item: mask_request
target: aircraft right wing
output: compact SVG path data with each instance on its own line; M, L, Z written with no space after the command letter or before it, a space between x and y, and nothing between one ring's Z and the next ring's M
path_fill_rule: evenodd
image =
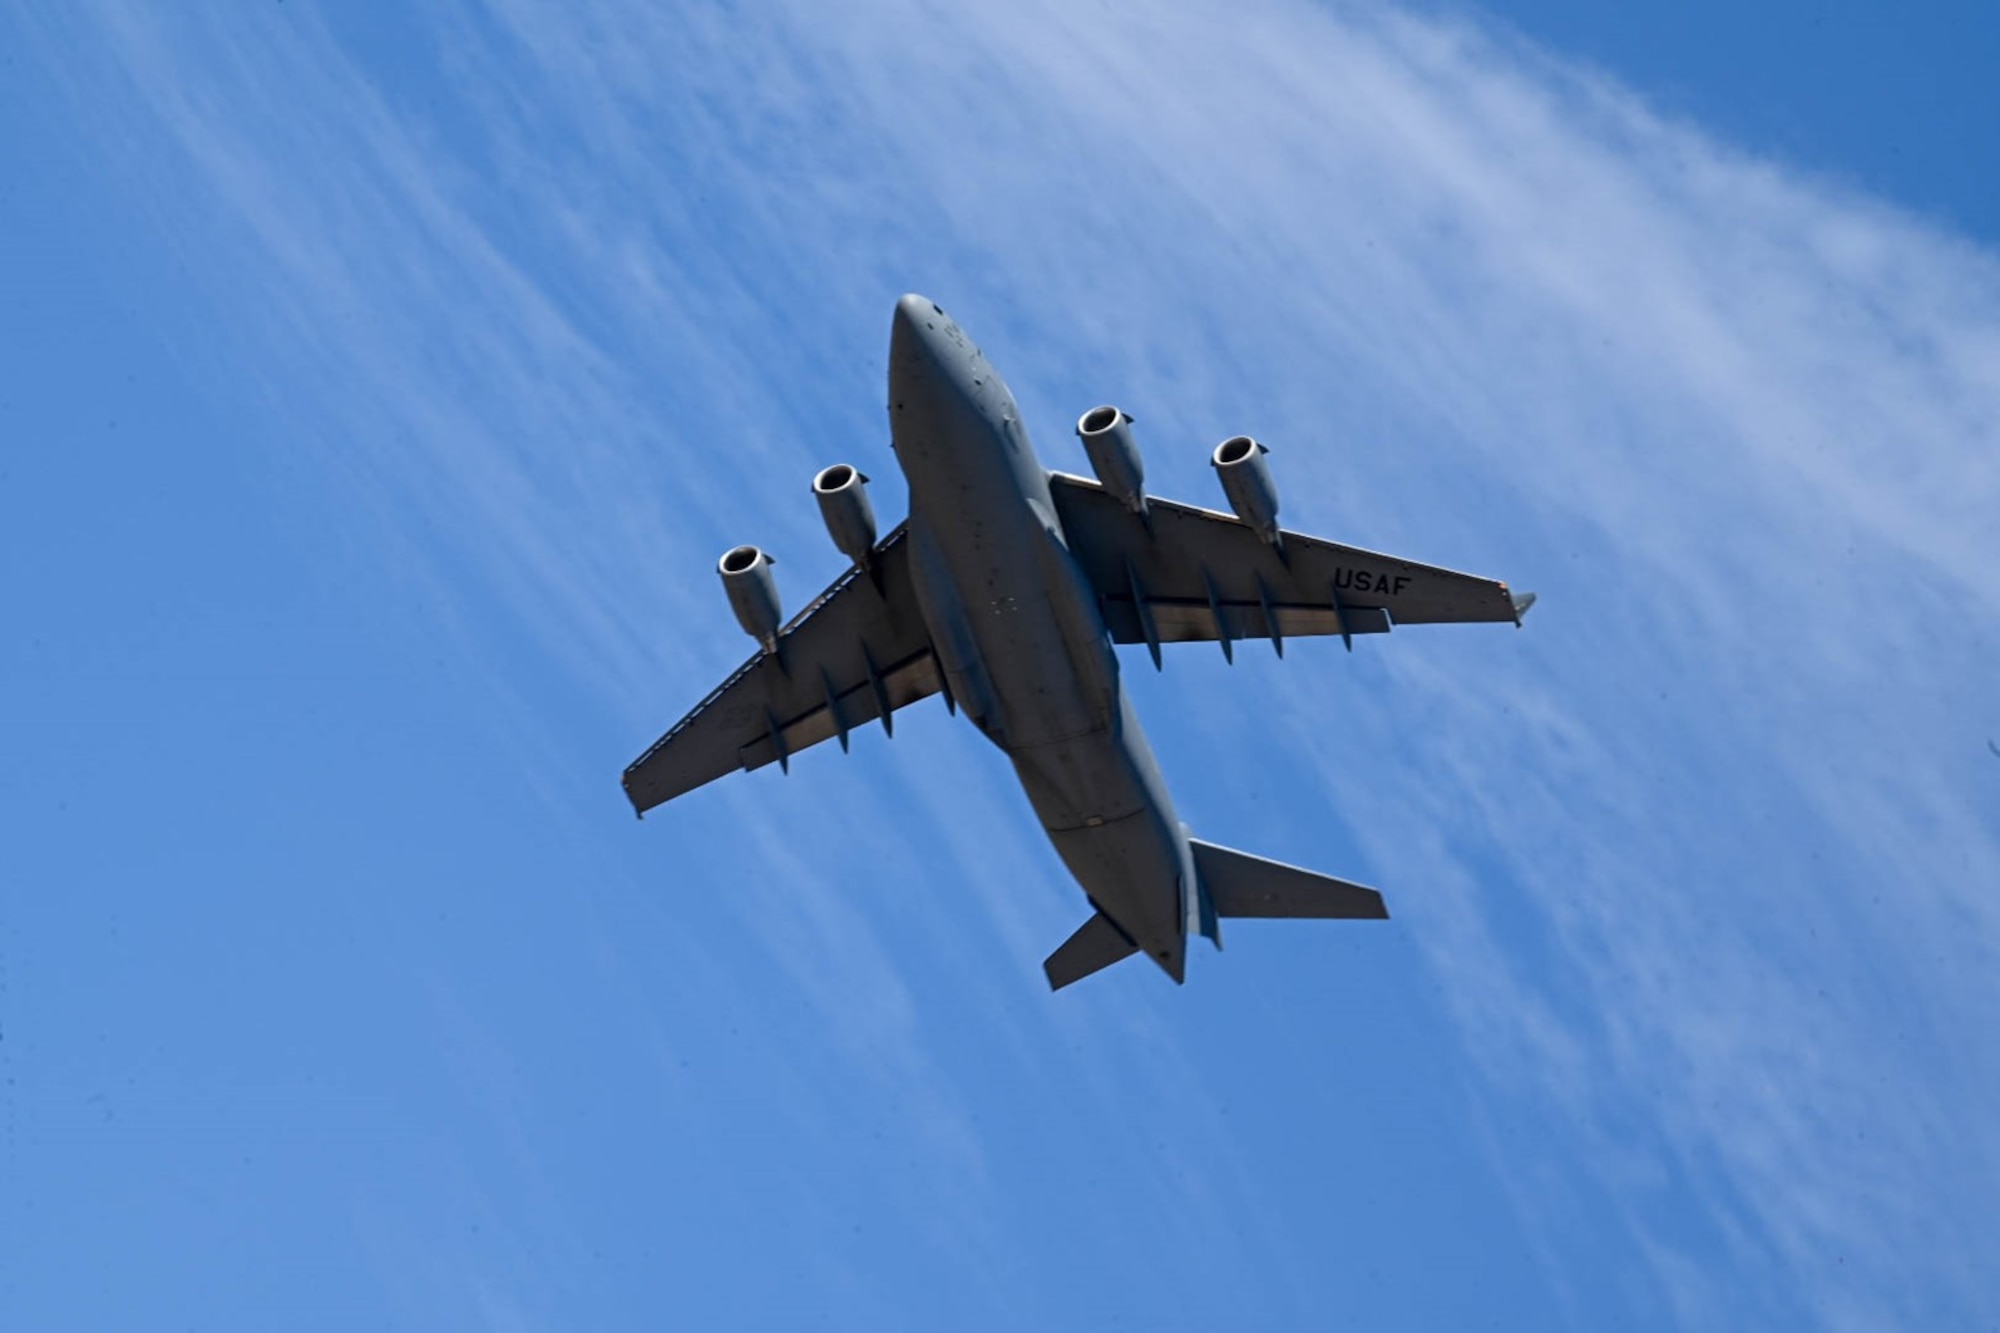
M1284 531L1280 553L1233 515L1148 496L1148 517L1135 515L1095 481L1055 472L1049 486L1071 550L1099 595L1104 618L1115 643L1147 643L1157 660L1159 643L1219 640L1225 648L1245 638L1270 638L1281 652L1284 637L1340 635L1386 632L1395 624L1458 622L1519 623L1533 596L1512 594L1504 583Z
M889 732L893 710L938 692L942 683L915 596L904 525L899 525L875 549L874 576L852 569L783 627L777 655L760 649L626 770L622 786L639 814L732 771L756 769L775 761L788 769L790 754L837 735L844 750L850 730L878 717Z

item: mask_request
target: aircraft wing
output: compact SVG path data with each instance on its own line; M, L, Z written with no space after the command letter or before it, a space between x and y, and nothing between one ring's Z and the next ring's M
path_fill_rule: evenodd
M892 711L940 690L940 678L914 593L904 525L900 525L875 548L875 576L852 569L783 627L777 655L760 650L624 771L623 788L639 814L732 771L754 769L776 761L788 769L789 755L834 736L846 747L848 731L878 717L890 731Z
M1282 556L1233 515L1149 497L1147 518L1135 515L1095 481L1058 473L1050 475L1051 492L1072 553L1099 594L1103 617L1115 643L1147 643L1157 662L1160 643L1220 640L1227 652L1234 641L1250 638L1270 638L1281 653L1286 636L1341 635L1386 632L1395 624L1455 622L1519 623L1533 594L1512 595L1504 583L1345 546L1285 530Z

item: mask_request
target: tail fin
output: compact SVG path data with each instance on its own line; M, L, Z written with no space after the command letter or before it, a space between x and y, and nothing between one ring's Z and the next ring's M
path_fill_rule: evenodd
M1044 968L1052 990L1058 990L1136 953L1138 947L1120 928L1100 912L1096 912L1045 961Z
M1388 913L1380 893L1375 889L1194 839L1189 839L1197 874L1216 917L1239 917L1345 919L1387 919Z

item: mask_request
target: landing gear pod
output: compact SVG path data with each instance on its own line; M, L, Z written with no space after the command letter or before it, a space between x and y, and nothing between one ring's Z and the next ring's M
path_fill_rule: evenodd
M858 568L867 569L872 562L877 530L874 512L866 491L867 478L852 466L844 463L826 467L813 478L812 488L827 529L836 547Z
M1268 448L1248 436L1236 436L1224 441L1215 449L1211 462L1217 472L1231 507L1242 522L1253 529L1264 542L1276 548L1281 546L1281 530L1278 523L1278 502L1274 484L1265 460Z
M1079 419L1076 428L1099 482L1132 513L1146 515L1142 459L1129 425L1134 419L1114 406L1106 405L1092 409Z
M773 558L754 545L743 545L732 548L721 557L718 568L731 607L743 629L767 651L777 653L778 632L782 622L782 611L772 572Z

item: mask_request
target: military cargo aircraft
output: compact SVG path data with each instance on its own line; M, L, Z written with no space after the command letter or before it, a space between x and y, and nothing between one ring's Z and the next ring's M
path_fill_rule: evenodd
M1128 414L1108 405L1085 412L1076 427L1097 480L1047 471L1037 459L1008 386L958 325L927 297L905 295L894 309L888 379L892 448L908 482L910 516L879 540L864 475L844 462L818 472L811 485L833 542L852 567L794 618L783 620L768 553L748 544L727 550L718 567L730 605L759 650L626 770L622 784L638 814L735 770L780 765L805 748L876 720L892 735L894 711L936 693L1006 754L1056 850L1085 893L1093 914L1043 965L1055 990L1141 951L1179 984L1191 935L1220 944L1220 918L1386 918L1377 890L1197 840L1181 822L1122 684L1114 644L1144 645L1157 669L1164 644L1209 640L1232 660L1235 645L1261 638L1280 655L1291 638L1378 634L1397 626L1443 622L1519 623L1534 595L1510 593L1505 584L1323 541L1281 528L1266 447L1245 435L1222 441L1211 457L1233 515L1148 496Z

